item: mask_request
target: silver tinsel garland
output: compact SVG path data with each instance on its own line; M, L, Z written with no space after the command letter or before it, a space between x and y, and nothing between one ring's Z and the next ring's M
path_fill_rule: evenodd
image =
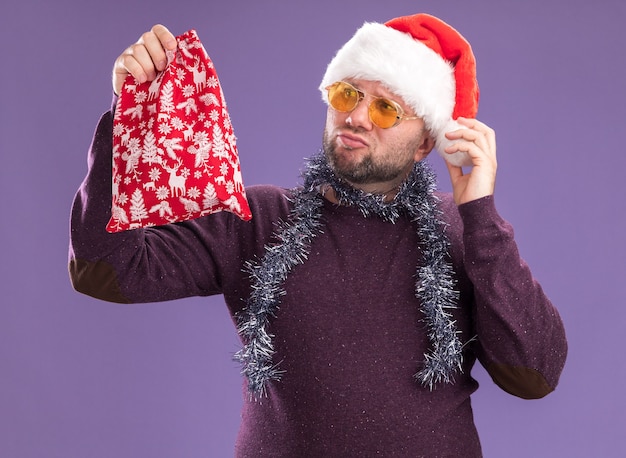
M452 268L447 259L449 245L435 194L436 181L434 172L423 162L416 163L413 170L392 201L386 203L383 196L364 193L346 184L335 175L321 152L310 160L304 173L303 187L293 190L293 207L289 221L280 224L276 233L279 242L265 246L265 254L261 260L249 262L246 267L251 279L252 291L245 311L239 322L238 331L245 345L234 356L242 365L242 374L247 378L250 395L257 400L266 395L267 382L280 379L282 372L272 360L274 353L273 336L266 331L269 321L278 311L281 297L286 294L282 286L292 268L306 261L313 238L322 231L321 212L324 197L319 192L320 186L331 185L341 205L356 206L365 218L374 215L392 223L405 214L415 222L423 258L417 268L416 296L419 300L427 325L431 351L424 355L424 366L415 377L431 390L439 382L453 383L455 372L462 370L462 346L455 323L447 310L456 307L458 300Z

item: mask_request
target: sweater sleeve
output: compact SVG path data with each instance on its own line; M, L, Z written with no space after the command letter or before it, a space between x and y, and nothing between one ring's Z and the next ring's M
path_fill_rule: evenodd
M513 228L497 213L492 196L458 206L463 223L464 261L467 274L473 285L475 302L474 318L477 337L477 356L496 384L506 391L516 396L527 399L541 398L555 389L564 365L567 352L567 344L562 320L539 284L533 277L527 264L521 259L514 237Z
M70 224L69 273L73 287L80 292L102 300L121 303L137 303L163 301L185 297L218 294L240 288L243 262L258 254L258 240L265 240L273 227L261 217L245 222L229 212L221 212L186 222L142 229L136 229L115 233L108 233L105 227L111 215L112 139L113 111L104 114L98 124L88 155L88 172L74 199ZM250 202L253 213L272 213L276 207L284 208L286 200L278 198L280 191L272 187L259 187L252 193L256 196L254 205Z
M182 242L182 233L194 234L194 225L171 225L158 228L129 230L117 233L108 233L105 228L111 214L112 135L113 115L111 111L102 116L96 130L88 155L88 172L75 197L71 213L70 232L69 271L72 284L77 291L104 300L123 303L160 301L195 295L206 295L219 292L220 283L213 264L206 262L206 250L198 237L188 237Z

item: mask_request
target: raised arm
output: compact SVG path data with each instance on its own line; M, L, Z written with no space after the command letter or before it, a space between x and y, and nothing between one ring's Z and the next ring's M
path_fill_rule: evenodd
M446 134L447 138L458 141L446 149L446 153L467 152L473 165L466 170L447 163L453 188L454 199L462 219L465 270L473 285L475 302L474 321L477 337L476 345L478 357L495 382L507 392L523 398L538 398L546 395L556 387L565 361L567 346L563 324L558 313L520 255L511 225L501 218L495 207L494 195L497 165L495 132L490 127L475 119L458 118L459 122L464 128Z
M237 223L227 214L213 218L210 231L196 222L112 233L105 231L111 214L112 194L113 127L114 108L102 116L95 133L88 157L87 175L76 194L71 215L69 266L70 277L75 290L105 300L117 302L147 302L173 299L185 296L215 294L221 291L220 263L215 260L217 251L224 249L223 237L233 229L225 226ZM119 92L126 77L131 74L139 80L154 79L157 71L164 69L166 64L166 50L176 49L176 39L164 26L156 25L150 31L143 34L138 42L127 48L115 61L113 77L114 90Z

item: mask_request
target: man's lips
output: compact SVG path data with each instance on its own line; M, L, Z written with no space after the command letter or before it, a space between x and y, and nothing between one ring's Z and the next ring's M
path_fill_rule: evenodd
M337 136L338 141L345 147L350 148L358 148L367 147L368 143L361 137L357 135L345 132L341 132Z

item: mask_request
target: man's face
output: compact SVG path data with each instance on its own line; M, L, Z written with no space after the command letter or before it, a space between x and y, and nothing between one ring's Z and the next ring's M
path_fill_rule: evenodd
M405 112L405 116L413 116L412 111L400 98L387 90L378 82L355 79L347 81L367 96L350 112L338 112L329 106L323 142L324 151L334 172L357 188L365 188L369 192L386 192L404 181L416 161L423 159L432 149L432 142L421 119L405 120L393 128L383 129L373 124L368 116L368 106L373 97L384 97L399 103Z

